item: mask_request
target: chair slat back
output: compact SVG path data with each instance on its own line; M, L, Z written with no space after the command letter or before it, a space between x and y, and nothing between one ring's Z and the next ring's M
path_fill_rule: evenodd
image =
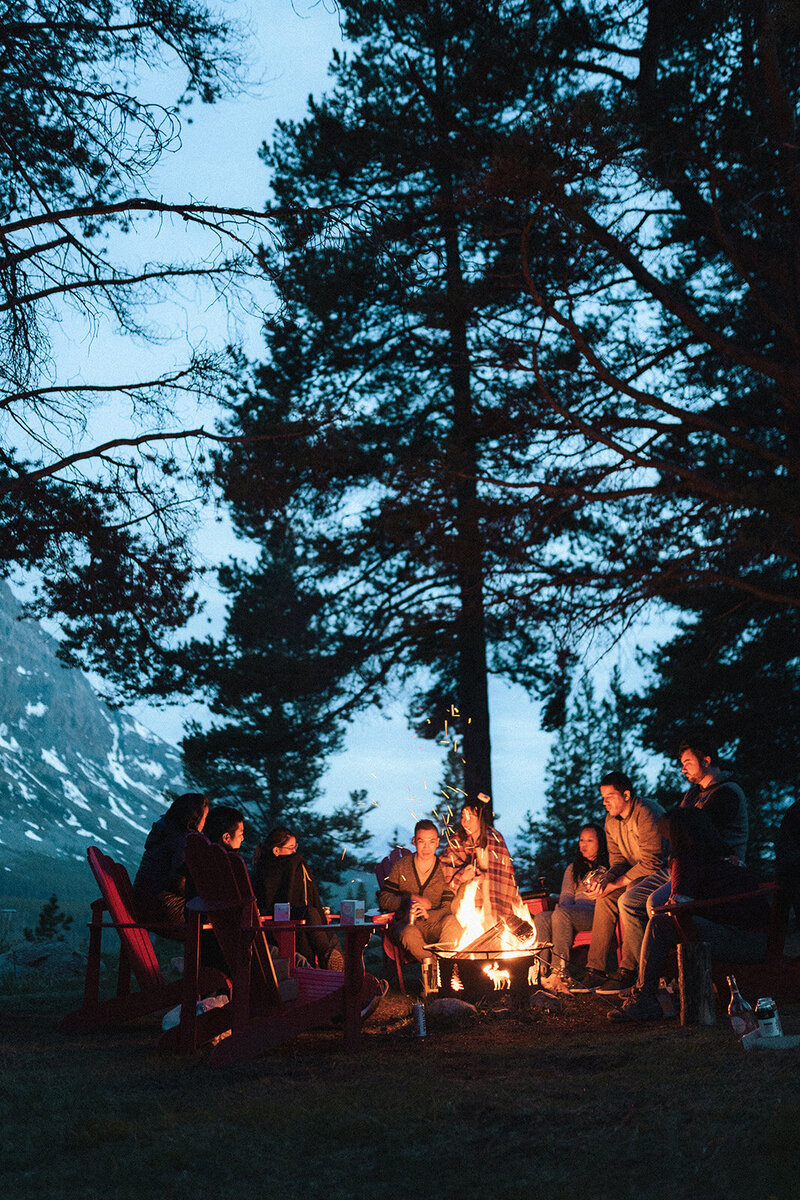
M189 833L186 844L186 864L200 900L208 905L207 916L232 976L241 966L241 954L250 954L250 983L253 1003L276 1003L279 999L278 982L266 938L261 928L259 912L246 867L240 856L207 839L201 833ZM242 938L243 929L257 930L249 941ZM217 904L230 907L218 909Z
M379 890L383 888L385 880L396 862L408 852L400 847L396 847L374 868Z
M140 925L135 914L133 891L128 873L124 865L115 861L96 847L90 846L87 850L87 859L100 889L104 901L128 955L131 967L139 985L144 990L163 986L164 981L149 934Z

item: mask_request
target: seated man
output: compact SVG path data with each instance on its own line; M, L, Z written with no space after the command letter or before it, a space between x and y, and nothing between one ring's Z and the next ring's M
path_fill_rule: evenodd
M378 896L379 907L384 911L394 913L395 917L388 928L389 935L417 960L422 962L427 956L424 945L436 943L457 943L464 930L450 911L454 893L446 880L442 866L436 854L440 840L439 830L431 820L424 819L417 822L414 832L415 852L406 854L394 864Z
M595 991L601 994L612 994L633 986L636 980L641 945L647 920L646 905L648 896L668 881L665 846L659 827L663 811L657 803L634 798L631 780L621 772L611 772L600 780L600 791L607 813L605 829L610 865L603 878L589 893L596 901L586 970L577 983L572 985L572 991ZM619 969L610 976L606 974L607 956L613 940L618 916L622 927L622 959Z
M670 902L731 896L730 900L705 908L692 917L699 939L709 944L711 958L743 963L760 961L766 952L769 905L761 895L735 899L758 888L758 879L751 871L730 859L729 848L708 816L699 809L676 808L664 819L669 830L671 874ZM680 928L670 914L656 912L650 917L643 940L637 982L622 1008L611 1010L607 1016L614 1021L646 1021L661 1018L663 1014L658 997L659 984L670 952L680 941Z

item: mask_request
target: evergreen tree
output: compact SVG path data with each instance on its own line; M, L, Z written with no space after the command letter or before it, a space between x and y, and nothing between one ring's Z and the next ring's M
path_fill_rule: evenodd
M532 496L571 496L575 515L554 547L548 587L571 600L573 627L581 632L612 620L622 627L667 603L685 615L677 635L655 660L655 684L644 703L649 746L672 755L680 730L698 719L716 729L758 808L766 804L762 845L800 767L793 717L800 697L799 364L800 328L800 148L796 117L800 92L800 9L781 0L711 1L676 11L666 0L590 0L558 7L559 17L545 52L570 67L550 114L535 113L527 146L518 138L492 176L499 197L529 202L531 217L522 245L530 292L542 326L518 354L531 357L539 388L561 442ZM572 249L562 274L554 279L546 251L558 234ZM571 652L579 639L564 638Z
M534 470L541 454L538 405L530 403L528 375L514 366L523 284L517 245L527 208L486 195L486 179L511 132L522 128L532 105L550 102L539 50L547 34L550 6L536 3L488 4L478 14L467 0L355 0L342 6L344 32L354 50L332 62L333 87L300 124L280 124L274 142L263 151L280 209L285 248L282 256L265 251L265 261L280 283L285 317L267 332L267 358L239 397L226 431L240 438L219 461L219 476L241 530L262 541L274 520L289 520L310 574L344 615L356 654L341 682L344 692L357 680L363 702L378 704L388 684L426 679L413 707L418 729L438 738L446 711L458 708L464 790L492 792L487 676L492 669L526 684L536 680L541 612L527 601L541 539L557 527L557 517L490 481L514 482ZM336 236L324 236L308 213L313 206L343 215Z
M338 706L339 657L347 653L346 640L339 635L325 595L308 587L290 528L277 523L272 526L256 568L246 571L235 561L219 571L220 582L232 598L222 639L193 643L183 656L184 688L202 690L216 719L207 731L194 724L183 741L185 769L195 785L244 808L255 831L262 836L279 825L291 828L313 859L317 875L335 880L348 854L353 862L370 837L363 827L366 791L357 791L331 815L323 817L312 809L319 798L326 757L341 745L342 719Z
M40 912L37 925L33 931L27 927L22 930L27 941L59 941L63 942L73 923L73 917L64 913L60 908L55 892L45 904Z
M566 709L566 717L554 740L547 762L544 816L537 819L528 811L517 835L514 860L516 869L525 886L529 886L541 875L545 876L550 887L557 890L561 881L560 871L574 858L580 828L585 824L603 825L605 815L599 792L599 779L612 770L622 771L631 778L636 794L641 795L644 782L641 760L637 750L638 724L631 697L623 691L619 669L614 667L607 691L598 703L591 678L584 674L576 682Z

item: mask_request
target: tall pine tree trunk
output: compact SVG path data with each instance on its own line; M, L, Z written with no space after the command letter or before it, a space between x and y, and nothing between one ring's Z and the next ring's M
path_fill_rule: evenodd
M452 427L447 459L455 501L454 563L458 582L459 604L456 620L458 706L461 718L465 789L472 798L480 791L491 795L491 752L483 572L484 560L477 487L477 441L468 338L468 299L465 292L447 126L448 107L441 53L437 55L436 87L438 138L439 209L445 252L445 309L449 348L449 368L452 393Z

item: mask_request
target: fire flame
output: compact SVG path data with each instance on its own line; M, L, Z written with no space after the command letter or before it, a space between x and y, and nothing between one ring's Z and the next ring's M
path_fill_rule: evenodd
M498 920L497 915L493 915L489 904L488 885L488 877L484 875L471 880L465 887L456 907L454 914L464 930L456 949L463 950L489 930ZM527 952L535 943L535 935L523 940L509 929L498 931L497 945L492 949L507 956ZM514 915L531 925L531 916L529 910L518 897L514 905Z

